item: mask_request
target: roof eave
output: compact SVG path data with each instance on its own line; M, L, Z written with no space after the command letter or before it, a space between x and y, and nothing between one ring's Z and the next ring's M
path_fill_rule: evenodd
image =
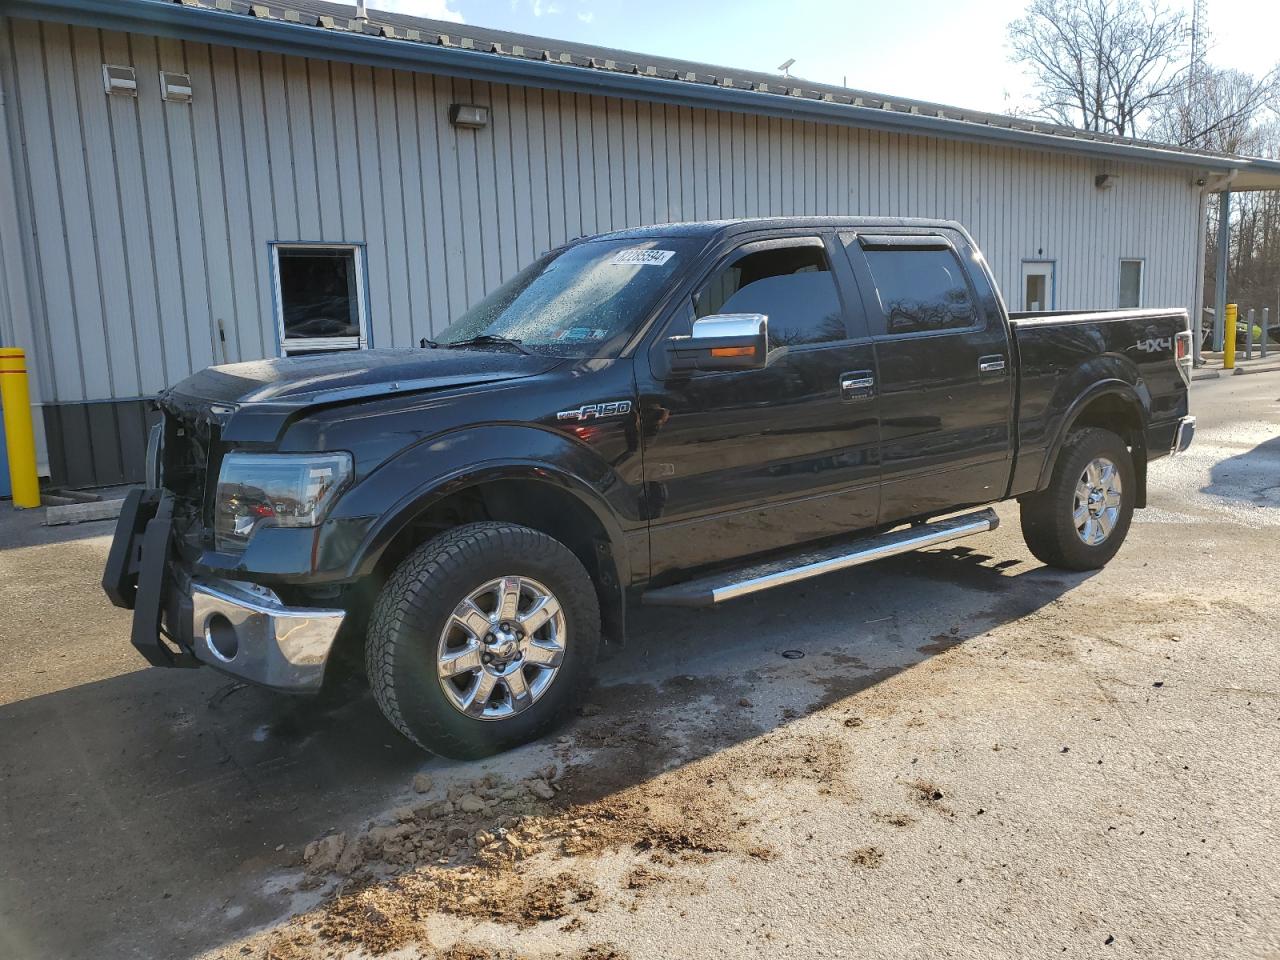
M1280 162L1189 154L1152 145L1118 144L823 100L594 69L351 32L149 0L6 0L3 11L7 16L246 48L308 58L336 60L377 67L441 74L465 79L526 85L578 93L615 96L686 106L718 109L987 144L1018 146L1109 159L1176 165L1206 171L1240 170L1232 189L1280 189Z

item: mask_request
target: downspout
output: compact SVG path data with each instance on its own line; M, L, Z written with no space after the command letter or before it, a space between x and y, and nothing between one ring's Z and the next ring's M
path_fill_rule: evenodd
M18 217L17 190L9 133L10 101L4 85L6 63L0 61L0 346L22 347L28 359L28 379L33 408L32 413L38 474L49 477L48 453L41 400L43 396L40 380L41 358L37 352L37 340L30 306L24 245ZM7 48L9 20L0 16L0 48Z
M1219 193L1219 214L1215 295L1214 332L1213 347L1214 351L1222 351L1225 332L1225 310L1227 299L1227 278L1229 245L1230 185L1238 175L1238 169L1234 169L1207 182L1201 190L1206 195L1215 192ZM1200 339L1197 335L1195 342L1198 352Z

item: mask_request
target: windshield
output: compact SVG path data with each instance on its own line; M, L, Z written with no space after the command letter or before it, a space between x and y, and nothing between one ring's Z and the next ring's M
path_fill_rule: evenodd
M548 253L498 288L452 323L438 338L439 346L449 346L481 338L476 347L501 348L496 338L516 340L523 349L557 356L581 358L602 355L610 342L625 336L652 310L667 284L697 250L696 242L685 238L652 238L640 240L602 240L581 242Z

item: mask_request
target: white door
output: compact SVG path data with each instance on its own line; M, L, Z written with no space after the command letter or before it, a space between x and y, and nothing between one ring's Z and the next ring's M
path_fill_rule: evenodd
M1022 312L1035 312L1055 310L1055 264L1051 261L1024 261L1022 265L1022 287L1023 293Z

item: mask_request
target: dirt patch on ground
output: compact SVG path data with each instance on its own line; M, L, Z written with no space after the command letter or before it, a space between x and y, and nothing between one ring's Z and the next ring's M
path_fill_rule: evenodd
M658 888L688 892L697 887L681 871L719 857L770 859L776 854L755 835L751 798L782 780L826 792L843 787L848 756L836 738L793 731L754 738L749 751L740 746L754 728L750 718L733 719L734 729L724 728L725 709L741 698L739 688L680 677L659 688L635 686L607 690L609 703L573 724L573 751L591 751L590 761L547 766L522 781L504 781L494 776L445 786L421 776L411 783L413 802L394 809L359 832L318 837L306 849L301 887L321 887L333 891L318 908L294 918L276 934L275 950L300 949L271 960L285 960L357 949L376 956L413 944L429 950L429 920L442 915L524 928L552 921L573 932L607 898L635 899L655 895ZM704 701L713 700L678 732L651 719L660 697L666 711L674 701ZM635 859L602 893L599 866L603 856L620 854ZM501 956L464 943L441 955L459 958ZM621 958L615 947L603 944L580 955L584 958ZM568 738L561 738L558 756L569 759Z
M855 866L868 869L878 868L884 860L884 852L874 846L865 846L854 851L846 857L850 863Z

